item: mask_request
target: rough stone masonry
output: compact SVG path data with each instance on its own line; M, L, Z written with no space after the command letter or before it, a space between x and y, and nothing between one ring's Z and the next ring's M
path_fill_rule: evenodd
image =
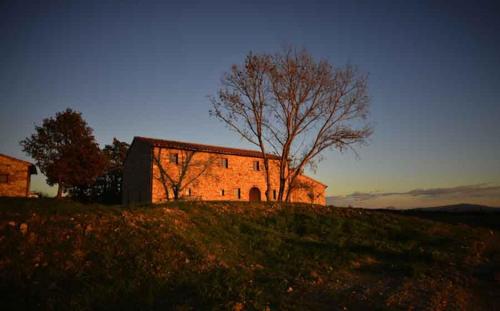
M259 151L223 147L140 137L135 137L130 148L125 162L123 188L123 200L124 204L137 203L160 203L167 200L161 169L173 179L177 180L184 170L186 176L183 181L190 184L179 191L182 199L203 200L256 201L265 200L266 187L263 158ZM293 191L291 197L292 202L310 203L326 205L325 192L327 186L305 175L299 175L297 186ZM278 191L279 181L278 157L269 154L271 189L270 196L272 200L276 200ZM192 153L187 170L182 165ZM173 193L169 192L169 199L173 199Z

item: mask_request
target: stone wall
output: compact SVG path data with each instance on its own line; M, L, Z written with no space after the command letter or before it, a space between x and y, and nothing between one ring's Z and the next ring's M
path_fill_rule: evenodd
M161 166L171 178L177 180L182 172L187 172L184 181L189 184L182 189L180 194L184 199L203 200L226 200L249 201L251 188L254 195L260 193L261 200L265 200L266 183L262 158L233 155L227 155L203 152L196 152L193 156L187 170L183 169L184 162L188 154L185 150L168 149L155 147L153 150L155 159L159 159ZM325 186L310 179L306 179L313 189L314 197L312 202L308 192L302 191L292 195L292 201L310 203L325 204ZM153 160L152 175L152 202L157 203L166 201L165 189L161 180L160 167ZM271 198L276 200L279 184L279 160L270 160ZM169 199L173 198L173 194L169 192ZM178 155L176 164L174 155ZM227 167L225 167L225 160L227 160Z
M326 205L326 198L325 193L327 186L320 183L308 177L300 174L297 178L296 186L292 192L291 197L291 201L294 202L312 203L313 204Z
M30 179L30 164L23 161L19 161L11 158L0 155L0 196L22 197L26 197L29 193Z

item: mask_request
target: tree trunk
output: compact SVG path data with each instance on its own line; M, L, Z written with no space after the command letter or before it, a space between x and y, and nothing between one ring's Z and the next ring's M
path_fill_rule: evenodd
M56 197L57 199L61 199L62 198L63 188L64 187L60 184L62 183L58 183L58 189Z
M179 188L176 186L173 187L174 200L177 201L179 198Z
M169 191L167 186L164 184L163 185L163 186L165 194L166 201L170 201L169 195Z
M285 193L286 179L287 167L288 169L287 155L283 156L280 161L279 180L280 184L279 185L278 202L283 202L283 198Z
M289 174L290 168L289 160L290 148L291 142L289 138L292 134L288 133L288 137L283 147L283 150L281 155L280 164L280 168L279 172L280 176L280 182L278 200L279 202L283 202L284 197L285 193L285 189L287 181L287 175Z
M283 202L283 199L284 191L286 180L285 178L280 176L280 183L279 187L278 200L279 202Z
M289 202L291 198L291 195L294 189L295 183L299 174L300 170L301 171L303 170L300 168L298 168L294 170L293 175L292 173L290 177L289 175L288 183L288 187L286 191L285 200L287 202Z
M265 196L266 194L266 199L268 202L271 201L271 194L270 196L271 190L271 186L269 168L269 160L266 156L264 159L264 164L266 183L266 189Z

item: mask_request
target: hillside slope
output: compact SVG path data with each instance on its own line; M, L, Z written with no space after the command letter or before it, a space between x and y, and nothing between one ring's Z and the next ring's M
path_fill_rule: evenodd
M209 203L196 202L129 208L80 205L75 203L43 200L0 199L0 298L4 309L40 308L45 309L169 309L180 310L219 309L239 310L266 309L304 310L343 309L406 309L412 306L418 309L493 309L500 291L500 232L492 229L420 219L416 217L367 210L337 209L294 205L279 209L263 204L217 202Z

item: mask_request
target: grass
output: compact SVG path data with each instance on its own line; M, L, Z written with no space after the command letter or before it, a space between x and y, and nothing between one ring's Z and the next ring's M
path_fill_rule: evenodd
M159 206L115 207L92 205L82 205L69 201L9 199L3 197L0 201L0 297L3 309L151 309L184 310L215 309L275 310L372 309L495 309L500 286L500 243L498 226L469 225L388 212L292 205L279 209L268 204L216 202L179 202Z

